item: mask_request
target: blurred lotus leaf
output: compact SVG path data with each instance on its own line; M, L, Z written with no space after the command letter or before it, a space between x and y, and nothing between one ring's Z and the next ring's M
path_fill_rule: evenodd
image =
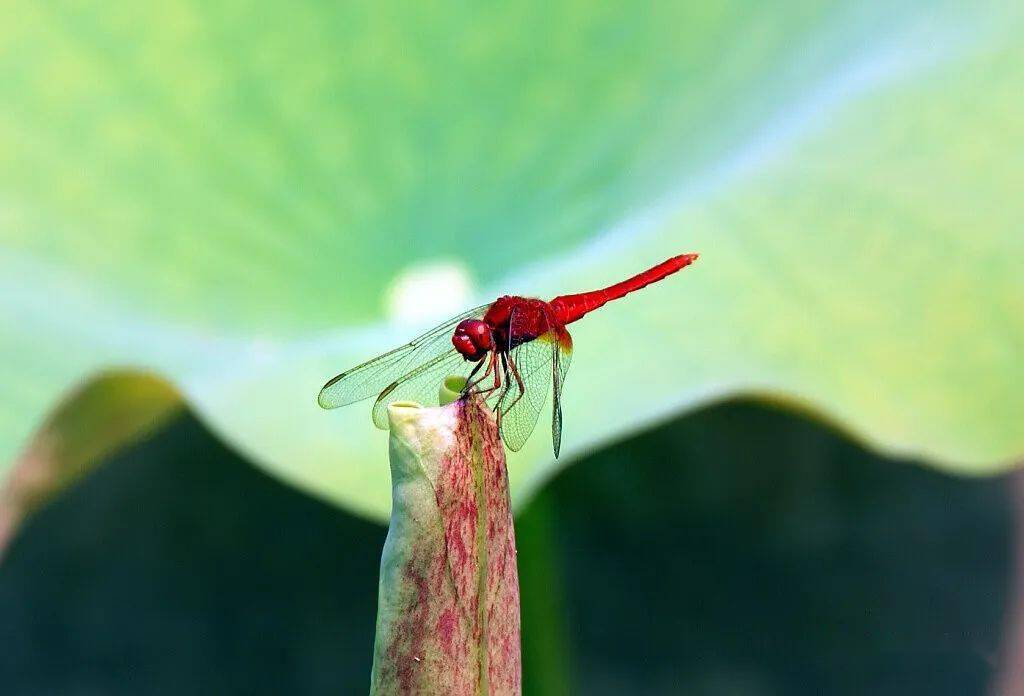
M958 472L995 472L1024 453L1024 272L1024 156L1024 4L1003 2L635 3L514 2L493 4L268 2L46 3L12 0L0 31L0 348L4 394L0 422L0 462L11 463L62 396L100 370L150 371L168 379L212 430L270 472L356 511L381 518L389 507L387 438L371 426L368 405L324 413L314 399L324 380L467 306L510 292L547 296L612 283L676 253L700 251L700 263L574 325L576 349L565 392L563 460L701 403L744 392L798 404L888 452L917 457ZM509 458L516 503L554 472L548 436L538 430L523 453Z

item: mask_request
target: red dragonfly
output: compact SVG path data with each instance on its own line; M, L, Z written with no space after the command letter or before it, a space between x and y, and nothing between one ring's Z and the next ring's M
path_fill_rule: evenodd
M463 396L474 390L494 409L502 440L510 450L519 451L534 429L550 388L553 394L552 435L555 458L559 456L562 425L561 394L572 353L572 340L566 326L610 301L658 281L693 263L698 254L686 254L673 257L624 281L597 291L555 297L551 302L518 296L502 296L492 303L466 311L405 344L334 377L321 390L317 402L327 410L377 396L371 415L378 428L387 429L387 407L391 402L408 400L436 404L441 381L452 374L466 377Z

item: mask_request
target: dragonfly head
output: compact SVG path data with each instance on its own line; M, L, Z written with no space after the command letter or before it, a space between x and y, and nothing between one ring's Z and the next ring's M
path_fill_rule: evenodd
M494 347L494 343L491 329L484 321L477 319L466 319L459 323L452 337L452 342L457 351L468 361L478 361L485 357Z

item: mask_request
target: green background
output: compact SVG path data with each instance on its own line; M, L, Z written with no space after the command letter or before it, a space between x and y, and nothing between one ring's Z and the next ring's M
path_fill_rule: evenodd
M576 351L566 385L562 459L553 462L544 425L509 463L520 538L527 693L978 693L1015 662L1002 658L1013 558L1011 469L1024 456L1024 196L1024 4L1008 2L657 2L361 3L165 0L141 4L7 1L0 24L0 406L0 692L364 691L370 655L376 568L390 498L385 435L371 427L368 404L324 413L314 399L327 378L466 308L510 292L546 297L604 286L678 253L701 252L698 264L572 325Z

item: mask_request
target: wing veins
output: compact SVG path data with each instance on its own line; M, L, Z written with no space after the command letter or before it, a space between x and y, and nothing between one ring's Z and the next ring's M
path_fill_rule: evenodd
M411 371L410 366L416 363L424 353L429 353L464 319L482 315L490 305L483 305L464 312L418 336L405 345L400 346L369 360L334 377L326 383L319 393L318 402L324 408L335 408L373 397L395 381L399 380Z

